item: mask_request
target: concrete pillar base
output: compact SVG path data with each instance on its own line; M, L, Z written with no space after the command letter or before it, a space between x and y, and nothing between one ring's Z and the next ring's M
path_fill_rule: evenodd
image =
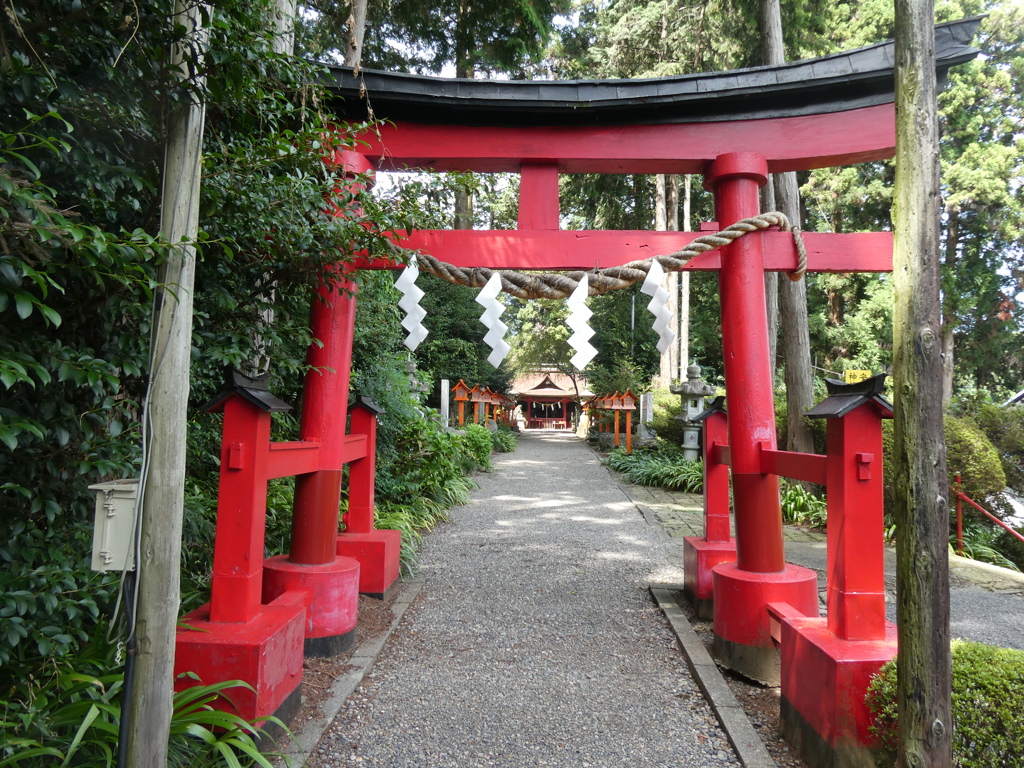
M358 617L358 592L360 564L351 558L337 557L330 564L306 565L292 563L285 554L267 559L264 563L263 578L263 602L269 602L286 592L297 592L306 595L305 642L303 647L314 655L332 655L351 646Z
M176 691L196 685L197 681L176 676L186 672L194 673L204 685L239 679L251 685L253 690L232 687L214 705L225 711L234 712L251 721L286 711L301 684L303 665L303 648L306 593L288 592L262 608L253 620L245 623L209 622L209 603L185 615L177 631L174 667Z
M361 533L343 532L337 536L336 555L357 560L360 564L359 592L378 599L383 599L388 590L397 582L400 572L401 531L384 529Z
M728 668L750 679L772 686L779 685L781 678L779 658L770 633L770 623L767 608L768 603L787 603L800 615L817 617L819 613L816 573L809 569L789 564L781 572L761 573L740 570L735 563L722 563L713 568L714 607L713 612L715 637L713 651L718 661Z
M897 653L896 626L887 621L885 637L873 640L842 641L828 630L825 618L783 618L781 630L781 730L810 768L874 768L878 741L869 733L870 717L864 698L872 676Z
M712 571L714 566L726 562L734 562L736 558L736 540L721 542L710 542L701 537L685 537L683 546L684 556L684 594L694 609L698 618L706 620L713 618L713 594Z

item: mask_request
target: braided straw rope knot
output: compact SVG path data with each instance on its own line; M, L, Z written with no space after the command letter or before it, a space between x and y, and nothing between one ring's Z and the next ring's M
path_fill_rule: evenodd
M699 236L683 249L670 254L627 263L621 266L584 272L525 273L512 270L493 270L486 268L460 268L444 262L428 254L418 253L414 256L422 270L451 283L481 288L497 273L501 277L502 291L521 299L564 299L571 295L585 274L588 278L590 297L627 287L645 279L655 258L667 272L682 270L689 261L701 254L729 244L746 234L776 226L782 231L792 232L798 254L798 268L787 276L794 281L799 281L806 271L807 255L799 230L791 226L787 217L782 212L769 212L741 220L718 232Z

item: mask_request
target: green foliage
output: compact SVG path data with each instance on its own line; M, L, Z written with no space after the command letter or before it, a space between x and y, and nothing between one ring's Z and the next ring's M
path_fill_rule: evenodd
M492 452L503 453L513 452L517 450L517 438L515 433L509 428L500 424L498 428L495 432L491 433L492 447Z
M947 462L951 480L956 473L960 473L964 492L978 503L989 502L1006 487L1006 479L998 453L992 443L972 419L947 416L945 420L945 430Z
M788 524L795 524L804 525L814 528L825 528L827 521L827 501L825 497L806 488L800 483L792 482L780 477L780 497L783 521Z
M682 422L675 418L680 414L682 409L680 396L663 389L656 389L654 393L653 415L652 426L660 440L672 445L681 446L684 438Z
M492 450L492 440L490 431L485 426L470 423L464 426L465 434L464 438L469 451L479 468L486 471L491 469L490 457Z
M112 673L114 648L97 634L73 661L66 659L54 661L34 676L3 692L0 702L4 714L0 721L0 766L39 768L71 766L113 766L116 761L123 686L123 673ZM250 687L242 681L228 681L213 685L197 684L174 694L169 745L169 765L175 768L211 768L215 766L271 766L271 762L255 745L268 723L285 728L275 717L251 724L238 716L213 708L220 696L230 699L234 690Z
M963 524L963 556L975 560L988 563L1016 571L1020 570L1016 562L1002 549L1007 539L1019 544L1023 544L1002 529L994 526L972 515L965 517ZM956 553L958 546L954 530L949 539L950 552Z
M660 441L655 447L635 449L632 454L627 454L624 447L613 449L604 459L605 464L616 471L623 472L625 480L638 485L655 486L691 493L700 493L703 488L703 464L699 461L690 461L683 458L681 449Z
M953 761L959 768L1011 768L1024 764L1024 652L965 641L954 641L952 645L952 671ZM894 766L899 724L897 709L897 663L892 661L887 663L873 680L867 692L867 705L876 719L871 730L879 739Z
M1006 479L1007 486L1019 494L1024 494L1024 405L1018 404L1003 408L991 402L982 402L975 408L970 409L978 426L992 443L998 453Z

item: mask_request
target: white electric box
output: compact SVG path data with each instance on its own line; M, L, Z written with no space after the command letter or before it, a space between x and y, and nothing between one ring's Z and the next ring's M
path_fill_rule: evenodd
M122 479L91 485L90 489L96 491L96 499L91 570L100 572L134 570L133 533L138 490L138 479Z

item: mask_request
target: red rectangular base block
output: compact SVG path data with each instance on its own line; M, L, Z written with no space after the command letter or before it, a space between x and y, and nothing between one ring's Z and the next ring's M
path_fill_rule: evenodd
M710 542L700 537L684 537L684 593L700 619L710 619L713 614L713 591L712 570L714 566L724 562L734 562L736 558L736 543L734 539L723 542Z
M209 603L184 616L176 635L175 676L188 672L196 674L200 681L185 678L175 680L177 691L200 683L213 684L231 680L241 680L252 686L253 690L243 688L229 689L217 704L223 710L236 712L248 721L273 715L301 685L305 628L305 592L286 592L271 603L263 606L256 618L247 623L213 623L209 621Z
M850 641L840 640L827 629L825 618L800 618L782 619L781 660L782 731L811 768L850 768L875 765L873 752L878 745L869 732L870 716L864 698L870 679L884 663L895 657L897 649L896 626L887 621L885 639Z
M340 556L356 559L360 564L359 592L376 597L382 597L399 578L400 566L401 532L396 530L374 530L367 533L352 533L344 532L338 535L336 553Z

